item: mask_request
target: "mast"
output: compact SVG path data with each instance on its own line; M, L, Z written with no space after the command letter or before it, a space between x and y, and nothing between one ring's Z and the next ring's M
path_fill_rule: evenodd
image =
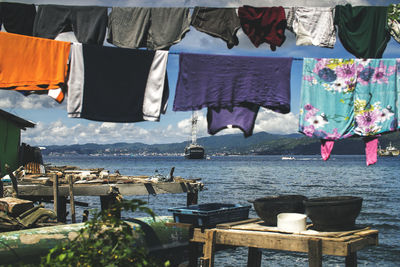
M198 112L196 111L192 111L192 131L191 135L192 139L192 144L196 144L197 142L197 126L198 116Z

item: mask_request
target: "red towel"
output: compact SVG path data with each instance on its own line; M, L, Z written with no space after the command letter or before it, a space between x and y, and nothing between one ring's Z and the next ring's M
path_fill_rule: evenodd
M281 46L285 39L284 31L287 23L284 9L282 6L276 7L271 7L257 8L249 6L244 6L238 8L238 15L240 19L241 25L244 32L249 38L253 44L257 47L264 42L269 44L272 51L276 51L276 46Z

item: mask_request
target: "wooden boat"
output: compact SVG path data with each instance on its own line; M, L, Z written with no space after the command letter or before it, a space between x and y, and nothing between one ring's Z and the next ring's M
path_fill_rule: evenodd
M77 223L73 224L69 224L38 228L2 233L0 237L0 253L1 265L16 264L25 261L32 263L40 261L40 257L47 254L49 250L61 242L74 239L78 234L81 229L85 227L85 223ZM151 255L164 260L169 260L174 265L185 260L188 254L183 251L188 249L189 241L189 230L184 228L179 228L166 225L174 220L171 216L157 216L155 221L150 217L126 220L134 230L141 229L140 238L146 245Z

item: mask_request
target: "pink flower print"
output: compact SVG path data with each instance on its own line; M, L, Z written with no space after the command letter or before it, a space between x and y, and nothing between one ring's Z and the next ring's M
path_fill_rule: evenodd
M334 70L336 70L336 74L339 78L348 79L346 78L351 78L355 76L355 69L356 69L354 64L344 64L339 66Z
M310 126L304 126L303 132L306 136L311 137L312 137L315 130L315 129L313 125L308 125Z
M397 66L388 66L387 69L387 76L391 76L392 75L396 72Z
M315 129L325 127L323 126L329 122L326 119L320 115L316 116L312 116L308 119L307 120L310 124L314 126Z
M339 139L341 136L342 135L338 133L338 129L336 128L334 128L332 133L323 132L326 134L325 140L326 139L332 140Z
M378 110L374 110L372 111L368 111L364 112L361 114L356 116L356 120L358 127L365 129L375 125L375 124L380 117L380 113L382 113Z
M384 83L388 83L388 79L386 75L386 66L382 64L384 63L382 62L381 61L379 67L375 68L375 71L372 77L371 81L372 83L376 83L376 82L380 84Z
M310 82L312 82L313 78L313 76L305 76L304 75L303 80Z
M306 104L304 107L305 110L309 111L315 109L311 104Z
M326 65L329 64L329 59L325 58L321 59L317 59L317 63L316 63L314 68L313 71L314 73L318 74L322 69L326 68Z
M390 109L385 108L383 109L382 110L379 115L379 121L382 122L383 122L390 119L390 118L395 114L389 110Z

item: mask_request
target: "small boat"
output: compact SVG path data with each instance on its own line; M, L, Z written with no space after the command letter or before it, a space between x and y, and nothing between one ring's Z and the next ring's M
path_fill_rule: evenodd
M392 146L391 141L388 146L384 149L383 150L380 146L378 150L378 155L381 156L399 156L400 152L399 148L398 150L395 146Z
M285 160L295 160L295 157L291 156L284 156L280 159Z
M193 143L185 147L184 154L185 154L185 158L190 159L204 159L205 157L205 151L203 146L197 144L193 144Z

